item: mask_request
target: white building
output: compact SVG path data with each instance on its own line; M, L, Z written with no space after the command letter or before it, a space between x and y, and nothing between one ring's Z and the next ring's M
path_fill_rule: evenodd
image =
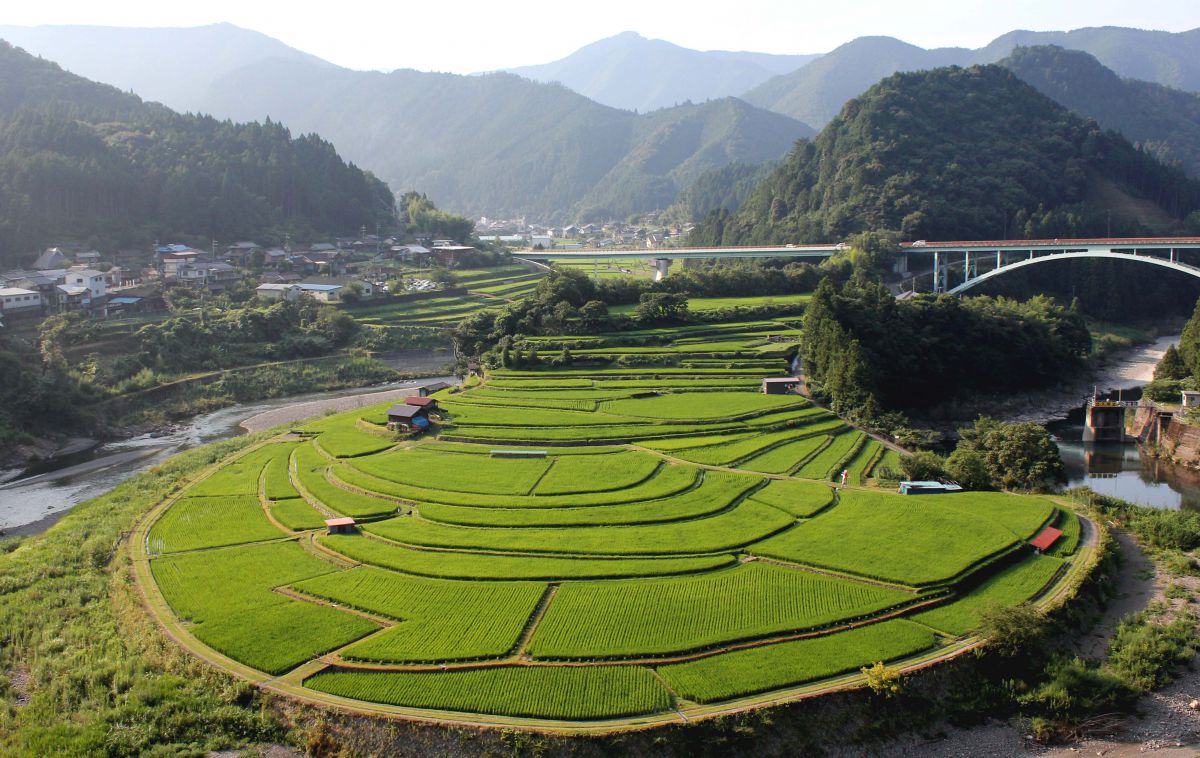
M34 309L40 309L42 305L41 295L37 291L16 287L0 288L0 312L8 313L21 312Z
M108 291L104 273L93 269L85 268L79 269L71 268L64 275L63 284L76 287L86 287L89 291L90 299L98 299L104 297Z
M554 240L551 236L542 234L543 235L532 235L530 238L530 247L537 249L540 245L541 249L548 250L553 249L555 245Z
M302 288L296 284L274 283L267 283L256 286L256 294L266 299L279 301L280 300L291 302L298 300L303 292Z

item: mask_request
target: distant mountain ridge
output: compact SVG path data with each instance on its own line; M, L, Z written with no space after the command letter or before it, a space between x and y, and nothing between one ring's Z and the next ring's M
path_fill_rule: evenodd
M315 56L302 52L266 35L226 23L184 28L140 28L85 26L0 26L0 37L31 53L53 61L72 73L135 93L144 100L159 102L181 112L196 111L198 103L216 79L243 66L269 59L280 59L327 67L334 65Z
M1177 33L1149 31L1116 27L1101 27L1062 32L1008 32L981 49L952 48L924 49L890 37L864 37L852 40L797 71L776 77L744 93L743 98L756 105L785 114L819 128L835 116L846 101L860 94L876 82L896 72L924 70L951 65L965 66L998 62L1019 46L1054 44L1064 48L1086 51L1121 76L1136 78L1190 91L1200 91L1200 29Z
M1088 53L1049 46L1020 47L999 63L1044 94L1081 115L1096 120L1102 127L1116 130L1167 162L1178 162L1192 177L1200 177L1200 95L1132 78L1123 79Z
M399 192L417 187L447 209L470 214L567 220L620 217L671 205L678 192L703 172L733 162L757 162L782 157L797 139L814 134L806 125L730 98L672 108L641 115L600 105L560 85L541 84L507 73L467 76L400 70L389 74L320 68L270 59L234 72L216 82L203 106L206 111L241 120L271 117L302 131L319 133L341 147L354 161L371 167Z
M821 56L817 55L775 55L763 53L720 51L699 51L681 47L662 40L645 38L635 32L625 32L584 46L565 58L548 63L504 70L540 82L557 82L604 105L643 112L690 102L698 102L738 95L777 75L795 71Z

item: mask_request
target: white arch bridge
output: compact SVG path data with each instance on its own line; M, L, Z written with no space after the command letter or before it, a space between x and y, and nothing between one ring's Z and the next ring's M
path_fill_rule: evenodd
M1200 251L1200 238L1121 238L901 243L900 254L906 258L906 269L914 258L933 258L933 291L957 295L1006 272L1046 262L1079 258L1104 258L1140 262L1171 269L1200 278L1200 265L1182 262L1179 255L1186 251Z

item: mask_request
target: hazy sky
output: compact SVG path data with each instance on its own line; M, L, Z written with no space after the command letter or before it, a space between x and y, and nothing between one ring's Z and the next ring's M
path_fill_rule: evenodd
M815 2L801 0L612 0L584 3L567 0L395 0L389 1L343 0L309 9L299 3L270 0L207 0L197 3L178 3L167 0L57 0L37 3L14 0L0 10L0 24L89 24L115 26L191 26L226 21L273 36L294 47L350 68L387 70L409 68L462 73L550 61L565 56L582 45L627 30L693 48L792 53L825 52L859 35L891 35L924 47L957 45L977 48L1011 29L1060 30L1106 25L1181 31L1200 26L1199 0L843 0Z

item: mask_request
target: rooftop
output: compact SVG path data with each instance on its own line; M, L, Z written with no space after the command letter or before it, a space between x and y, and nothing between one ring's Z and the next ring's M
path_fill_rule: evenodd
M350 526L354 526L356 523L354 519L349 517L336 518L326 519L324 523L327 527Z
M424 407L408 404L398 404L388 408L387 415L390 417L395 416L403 418L410 418L425 411Z

